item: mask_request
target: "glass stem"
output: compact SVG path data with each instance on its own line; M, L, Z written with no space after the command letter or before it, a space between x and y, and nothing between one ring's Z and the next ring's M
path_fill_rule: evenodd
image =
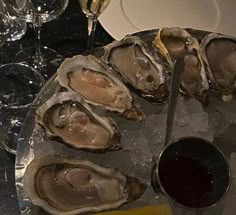
M35 67L40 68L41 68L43 63L43 59L41 49L41 29L42 23L40 17L41 16L36 15L36 16L35 20L33 24L35 33L35 47L36 51L35 56Z
M2 11L3 12L6 14L9 19L10 19L10 15L8 9L6 5L5 0L0 0L1 4L0 2L0 8ZM1 7L2 7L2 8L1 9Z
M97 17L88 17L88 38L87 49L89 50L93 49L94 39L95 31L98 19Z

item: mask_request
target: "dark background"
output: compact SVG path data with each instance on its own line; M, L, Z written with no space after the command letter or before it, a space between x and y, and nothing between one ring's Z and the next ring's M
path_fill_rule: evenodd
M44 24L42 30L42 44L52 48L65 57L70 57L74 55L82 53L86 50L87 38L87 21L85 16L81 10L77 0L70 0L68 7L64 13L56 20ZM15 184L15 158L0 148L0 215L20 215L18 205ZM0 50L0 64L14 62L14 56L20 49L30 47L34 45L34 34L30 25L29 25L25 36L21 40L5 44ZM113 40L104 30L98 22L95 38L95 46L102 46L112 41Z

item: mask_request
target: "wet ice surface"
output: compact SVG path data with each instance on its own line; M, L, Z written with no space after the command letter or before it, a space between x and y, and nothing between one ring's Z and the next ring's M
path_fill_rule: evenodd
M137 98L143 110L146 115L146 119L142 122L136 122L125 119L112 113L105 113L103 108L96 108L96 112L102 115L106 115L113 118L117 124L122 135L122 150L102 153L94 153L76 150L58 142L54 141L45 140L45 134L43 134L43 129L37 126L33 133L33 142L30 141L30 146L34 151L34 157L44 156L48 154L60 154L69 156L70 158L83 159L87 159L103 166L118 169L123 173L127 175L136 177L149 186L139 200L121 207L127 208L151 204L159 202L162 197L158 196L154 193L150 184L151 174L152 169L162 149L165 135L165 130L168 104L156 105L152 105L143 99ZM217 98L213 96L208 107L203 108L200 102L194 99L189 99L179 96L176 109L176 113L172 133L171 140L186 136L194 136L201 137L213 142L214 138L220 136L226 132L230 125L236 123L236 113L234 113L234 107L236 107L236 101L234 100L229 103L222 102Z
M217 98L216 97L212 97L209 105L208 108L207 108L210 113L209 118L210 124L214 130L214 136L217 137L223 135L228 129L231 125L235 125L236 123L236 98L234 97L232 101L228 102L223 102Z
M122 169L126 166L125 172L137 177L149 184L150 184L150 178L151 170L162 149L165 135L165 130L168 104L160 105L151 105L143 100L139 100L146 114L146 118L144 122L135 122L126 120L120 117L116 117L113 113L108 115L113 117L119 126L122 136L122 141L123 151L117 152L110 152L103 155L97 155L95 159L93 153L90 157L87 153L85 157L92 159L97 162L99 157L99 162L102 163L105 159L107 165L117 167ZM230 124L236 122L236 115L232 112L234 107L236 106L235 101L226 104L225 102L219 101L213 107L203 108L201 103L194 99L186 99L180 95L177 104L171 139L173 140L185 136L192 136L201 137L213 142L214 136L218 136L225 132L225 131ZM226 105L228 109L223 108ZM214 98L213 102L218 99ZM107 162L109 159L109 165Z

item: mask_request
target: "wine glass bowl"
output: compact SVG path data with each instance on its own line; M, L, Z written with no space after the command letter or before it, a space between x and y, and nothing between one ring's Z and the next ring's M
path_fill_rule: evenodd
M0 12L4 14L7 17L9 25L9 28L7 41L13 41L18 40L22 38L26 32L27 29L26 22L20 18L15 16L16 13L15 12L13 7L9 7L9 1L12 1L10 0L0 0Z
M7 35L9 31L10 27L10 24L8 19L5 15L5 14L0 11L0 47L2 47L5 43L7 39Z
M106 9L110 2L110 0L78 0L81 8L83 12L86 16L88 21L88 38L87 49L89 50L93 49L94 40L94 36L98 19L99 15Z
M10 29L10 22L8 17L4 10L4 5L2 1L0 0L0 47L2 47L5 43L7 40Z
M63 57L50 48L41 45L41 28L44 23L49 22L54 20L58 17L64 12L67 7L69 0L21 0L23 1L15 0L10 0L12 6L17 13L19 17L23 19L27 22L32 23L34 28L35 34L35 48L27 48L16 54L16 62L23 62L34 67L36 69L40 71L44 76L47 79L51 77L52 73L51 71L55 72L55 70L59 65L63 59Z
M44 77L40 74L30 66L18 63L11 63L9 64L4 64L0 66L0 132L0 144L6 151L10 153L15 154L16 145L21 126L27 113L28 109L34 98L38 92L42 87L44 83ZM17 22L16 17L10 15L7 9L8 4L11 0L5 4L3 0L0 0L0 47L4 45L7 40L12 40L17 35L21 37L22 35L16 25L13 24ZM2 60L5 55L2 52L0 59L2 63L5 60Z
M0 104L0 143L5 150L13 154L15 153L16 145L18 137L22 124L27 113L29 107L33 101L35 97L44 84L44 80L41 74L29 66L23 64L15 63L11 63L9 64L5 64L0 66Z
M43 23L49 22L54 20L62 14L66 8L68 4L68 0L52 0L48 1L42 0L23 0L22 4L20 5L16 3L18 1L13 1L15 2L14 7L17 7L18 13L22 18L31 23L35 22L35 18L36 20L38 16L40 22Z

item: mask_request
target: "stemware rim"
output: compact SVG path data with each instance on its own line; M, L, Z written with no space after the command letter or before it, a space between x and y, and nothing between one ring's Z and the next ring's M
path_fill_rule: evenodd
M35 73L33 74L37 74L37 75L40 80L40 87L43 87L44 83L44 79L43 77L37 70L30 66L26 64L20 62L18 63L8 63L0 65L0 69L5 67L8 66L19 66L24 67L28 69L29 69ZM30 107L29 106L33 103L31 102L28 103L20 105L8 104L10 105L2 103L1 102L1 107L8 109L18 109Z

